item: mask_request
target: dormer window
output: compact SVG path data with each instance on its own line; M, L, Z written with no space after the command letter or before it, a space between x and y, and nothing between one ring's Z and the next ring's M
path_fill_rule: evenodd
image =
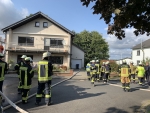
M39 27L40 25L40 23L39 22L35 22L35 27Z
M48 27L48 22L43 22L43 27L46 28Z

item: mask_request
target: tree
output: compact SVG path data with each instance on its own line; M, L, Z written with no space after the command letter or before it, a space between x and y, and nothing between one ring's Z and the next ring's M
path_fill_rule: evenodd
M94 4L92 8L94 10L93 13L94 14L101 14L101 15L100 19L104 19L105 23L109 25L108 28L108 34L115 34L115 36L119 39L125 38L125 33L123 29L126 28L135 28L135 30L134 32L137 37L140 33L142 35L146 32L148 37L150 34L150 0L81 0L82 4L83 3L87 8L91 2L94 2ZM112 21L112 25L111 23Z
M85 30L79 33L75 33L75 36L73 42L74 43L78 46L82 48L84 51L85 49L85 65L92 60L95 59L95 58L100 60L101 59L108 59L109 57L108 52L109 50L107 42L105 42L105 38L104 40L101 35L96 31L94 31L90 32Z

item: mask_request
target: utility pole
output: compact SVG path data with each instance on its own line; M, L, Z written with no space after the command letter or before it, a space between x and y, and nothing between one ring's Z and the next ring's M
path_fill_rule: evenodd
M141 40L141 50L143 53L143 62L144 60L144 54L143 45L142 38Z

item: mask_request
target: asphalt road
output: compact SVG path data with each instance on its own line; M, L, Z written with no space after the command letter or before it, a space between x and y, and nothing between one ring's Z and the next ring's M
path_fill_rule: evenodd
M111 84L98 83L97 82L95 87L94 88L88 80L69 80L53 88L52 89L52 100L54 104L50 106L45 106L44 99L43 100L39 106L34 105L35 99L35 97L29 99L29 103L26 105L19 104L18 106L31 113L50 113L48 112L55 113L143 113L138 110L144 101L149 100L150 96L150 90L149 86L141 87L140 88L138 84L131 84L131 92L124 92L120 86L120 81L116 80L114 80L110 81ZM10 108L10 109L5 110L5 113L19 113L14 108ZM60 80L56 79L58 80L53 80L56 82ZM34 93L34 89L33 87L33 91ZM10 86L13 87L15 86ZM15 91L10 91L13 92Z

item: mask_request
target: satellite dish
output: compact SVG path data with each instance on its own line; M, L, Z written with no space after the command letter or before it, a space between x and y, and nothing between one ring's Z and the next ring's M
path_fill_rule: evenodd
M64 40L62 40L62 44L65 45L66 45L66 41Z

